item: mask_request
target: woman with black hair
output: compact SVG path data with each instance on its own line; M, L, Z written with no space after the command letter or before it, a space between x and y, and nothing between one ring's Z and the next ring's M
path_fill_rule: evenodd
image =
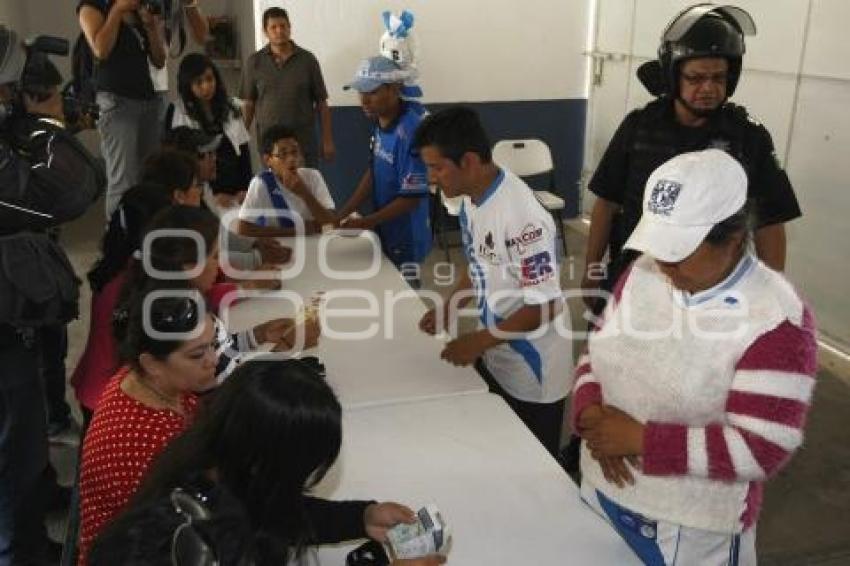
M176 435L187 427L196 410L198 393L215 386L216 353L213 344L215 328L212 316L205 312L203 298L184 283L181 296L175 293L174 281L167 295L138 301L133 305L121 347L122 357L127 363L108 384L100 397L82 447L80 470L80 564L85 564L89 545L105 524L123 508L136 489L153 457ZM152 286L147 291L161 290Z
M210 311L216 315L222 306L238 289L238 285L220 281L218 237L220 225L217 218L206 209L188 206L171 206L159 212L152 220L142 239L148 243L142 246L147 262L132 261L115 313L119 319L124 318L134 303L142 299L151 285L166 287L173 281L180 284L183 280L193 289L202 294ZM219 318L214 317L216 329L214 340L217 354L216 378L220 383L232 372L244 354L254 351L263 343L272 343L275 348L288 351L302 347L311 348L318 341L319 325L314 321L297 326L292 319L280 318L273 319L241 332L230 333ZM181 230L196 234L196 239L172 232ZM113 328L118 338L122 340L122 328L120 324ZM161 277L159 273L168 273L168 278Z
M108 185L105 202L107 219L117 207L123 194L138 182L142 160L159 146L159 132L149 126L160 122L159 108L149 70L149 64L158 69L164 66L166 57L164 40L161 34L158 19L147 4L136 0L79 0L76 9L80 26L96 65L94 78L99 116L97 126L101 141L101 153L106 162Z
M192 206L201 206L203 193L198 175L199 171L199 163L195 156L177 149L164 148L149 155L145 160L142 175L142 183L161 185L171 190L174 204L182 204Z
M172 200L172 192L162 185L142 183L125 193L118 208L113 215L101 242L101 255L87 275L92 292L90 325L87 343L70 380L80 405L83 416L83 433L87 428L98 399L108 380L118 369L117 344L112 331L113 314L126 278L128 265L133 261L133 253L141 248L143 230L156 212L168 206Z
M124 564L168 564L175 546L183 546L174 531L157 533L153 523L145 519L163 499L172 500L175 489L205 503L210 512L207 523L198 525L196 540L223 564L273 565L306 562L308 546L367 537L380 541L386 540L386 531L397 523L414 521L414 512L401 504L364 501L327 501L306 495L322 479L338 457L342 438L341 409L338 400L314 364L299 360L255 359L241 366L202 408L192 426L169 444L156 460L126 514L118 518L95 543L91 564L113 564L117 558ZM246 517L241 529L222 538L208 536L223 524L239 524L232 519L234 512ZM438 556L415 561L403 561L398 564L427 565L443 562Z
M210 182L213 193L233 196L247 190L252 174L250 155L248 144L250 137L244 123L238 100L228 96L218 69L207 56L197 53L192 53L185 56L181 62L178 73L178 87L180 98L169 106L166 116L166 132L181 126L202 130L209 135L221 136L216 152L216 178Z
M195 186L197 164L191 156L176 150L160 150L147 157L142 172L142 182L124 193L118 206L112 214L101 244L101 255L88 274L92 295L89 335L84 351L78 362L70 381L73 386L83 414L83 432L88 427L95 405L108 380L118 369L117 343L113 335L113 315L125 282L128 268L134 263L133 254L141 249L143 232L155 214L173 203L200 204L200 192Z
M156 230L186 230L195 233L203 243L204 255L200 255L196 241L187 237L169 236L156 238L150 247L149 264L157 270L174 272L187 271L203 264L200 275L190 280L190 285L204 295L211 310L216 313L221 302L230 293L236 291L238 285L218 281L218 249L219 223L212 213L202 208L189 206L169 206L172 191L159 185L141 185L127 192L103 240L103 256L88 275L93 290L91 324L87 344L71 379L83 413L85 430L100 396L109 380L118 370L121 364L117 345L134 295L151 283L152 279L145 271L141 256L145 235ZM286 337L288 347L296 336L290 320L276 319L257 326L252 330L231 335L218 323L216 336L220 347L220 367L217 372L221 379L233 368L239 353L251 351L264 342L278 343ZM314 344L318 336L318 326L305 327L304 346Z

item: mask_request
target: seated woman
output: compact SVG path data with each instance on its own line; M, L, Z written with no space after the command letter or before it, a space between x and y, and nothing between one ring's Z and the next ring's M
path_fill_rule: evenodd
M401 504L364 501L333 502L306 495L322 479L338 456L342 439L340 402L314 364L298 360L254 359L242 365L209 399L190 428L172 442L157 459L133 503L95 542L91 564L167 564L172 551L189 543L174 536L179 527L173 520L164 532L161 523L151 520L165 501L170 502L176 489L204 503L210 514L209 520L199 524L192 537L224 564L275 564L300 563L311 545L368 537L383 542L387 529L400 522L413 522L414 512ZM444 561L436 556L414 561L401 561L397 564L428 566Z
M244 122L239 100L228 96L225 85L217 67L208 56L197 53L190 53L183 58L179 66L178 77L179 98L168 107L166 114L166 132L184 126L200 130L221 140L214 148L217 174L209 181L219 207L226 209L240 204L251 180L252 172L249 144L250 136Z
M126 319L133 290L144 286L147 281L141 261L133 255L141 256L142 243L148 230L191 229L200 236L210 254L205 277L193 280L195 287L205 294L214 312L225 295L237 289L236 285L216 282L218 268L217 243L220 224L210 212L191 206L168 206L172 199L181 189L174 189L174 182L167 184L142 184L126 192L103 238L102 256L88 274L92 290L91 325L86 346L71 379L84 416L84 431L88 425L97 402L107 383L120 366L114 327L115 319ZM153 247L158 252L149 260L159 270L190 269L206 258L198 258L195 243L187 238L160 238ZM265 341L276 342L276 336L266 332L270 325L280 327L284 322L260 325L250 337L246 332L233 339L238 351L248 351Z
M176 296L154 299L148 304L141 300L133 305L121 349L122 359L127 363L107 385L98 402L82 448L80 471L81 524L80 529L80 564L86 564L89 545L105 524L122 509L136 489L154 456L175 436L184 430L195 413L198 393L214 387L217 358L213 345L214 326L212 316L203 314L201 297ZM150 330L171 335L183 335L185 339L160 339L152 337Z
M126 279L128 266L134 261L133 253L140 249L144 229L156 212L166 207L172 202L173 189L157 184L139 184L124 194L118 208L112 216L101 242L101 255L87 275L92 294L89 332L85 348L70 379L83 415L83 434L87 429L97 402L106 384L119 368L118 347L112 331L113 315Z
M237 289L236 285L220 281L218 237L220 226L217 218L209 211L198 207L174 205L161 210L151 221L142 239L150 242L145 250L148 266L156 271L149 272L143 261L134 261L131 265L116 313L119 318L127 315L128 308L149 285L167 286L172 279L159 279L155 274L159 272L172 274L176 277L184 278L191 288L202 293L211 312L217 315L221 307ZM275 349L286 351L310 348L317 343L319 331L318 322L312 319L297 327L293 319L275 318L242 332L230 333L220 319L214 316L216 350L218 354L217 378L220 382L231 372L243 354L256 350L261 344L271 343ZM185 236L172 234L177 229L188 231L197 235L206 255L200 256L198 242Z
M642 217L626 246L644 253L622 276L596 330L589 338L588 353L579 360L573 394L573 425L582 437L582 497L608 521L646 564L756 564L755 526L761 504L763 481L777 473L801 444L816 371L816 339L812 314L783 275L768 268L749 252L751 234L746 201L747 176L743 168L727 153L715 149L679 155L659 167L647 180Z
M210 188L210 183L218 176L218 166L214 152L209 149L216 140L201 130L180 126L169 131L163 139L163 146L184 152L197 157L198 170L197 175L199 183L203 186L203 204L212 212L222 220L221 244L227 251L227 258L231 265L242 270L258 269L262 264L284 264L290 259L290 250L280 245L276 240L269 238L250 238L237 235L235 228L230 228L227 223L233 226L233 220L227 215L228 207L222 207Z

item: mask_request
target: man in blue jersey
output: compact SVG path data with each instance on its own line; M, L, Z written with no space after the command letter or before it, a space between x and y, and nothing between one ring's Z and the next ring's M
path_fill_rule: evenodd
M340 212L339 216L342 227L375 230L379 236L384 254L413 282L418 280L418 265L431 250L432 236L429 223L429 194L426 169L417 152L412 151L412 142L415 131L427 112L420 103L401 99L401 92L406 73L393 61L383 57L372 57L361 62L354 80L343 88L356 90L359 94L362 107L367 117L375 122L372 134L370 164L352 195ZM349 216L371 195L374 212L364 217L354 218Z

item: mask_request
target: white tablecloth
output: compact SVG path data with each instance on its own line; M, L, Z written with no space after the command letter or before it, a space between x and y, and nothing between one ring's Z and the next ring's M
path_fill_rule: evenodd
M344 414L343 446L339 461L317 488L318 495L338 499L360 499L395 500L417 509L428 503L436 504L453 533L448 564L468 566L628 565L640 563L612 528L580 501L577 488L504 402L497 396L481 394L367 409ZM356 544L321 547L319 557L324 566L343 565L345 556Z

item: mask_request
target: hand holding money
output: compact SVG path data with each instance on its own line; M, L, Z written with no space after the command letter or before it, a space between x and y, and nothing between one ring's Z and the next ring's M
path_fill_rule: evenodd
M443 552L446 548L449 537L449 532L439 511L434 505L428 505L416 512L416 520L412 523L407 522L398 524L386 533L388 543L395 557L401 559L425 558Z
M389 529L400 524L416 523L416 514L409 508L401 504L393 502L386 502L368 505L364 512L364 519L365 529L369 537L379 542L385 542L387 539L387 533Z

